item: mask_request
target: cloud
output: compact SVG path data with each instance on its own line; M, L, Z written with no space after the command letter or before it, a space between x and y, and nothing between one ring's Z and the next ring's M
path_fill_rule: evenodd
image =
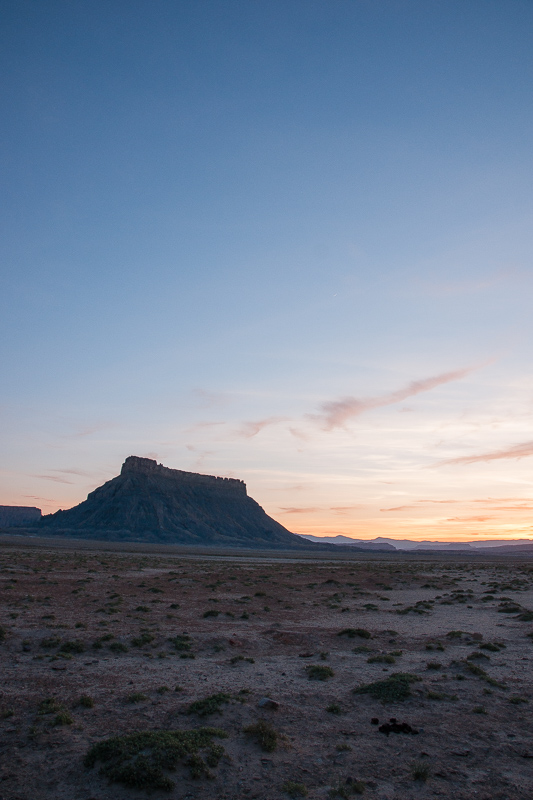
M492 516L468 516L464 517L458 517L450 518L446 519L446 522L486 522L495 518Z
M59 483L72 485L74 482L56 476L44 475L31 475L30 477L47 480Z
M266 427L281 422L286 421L287 417L271 417L257 421L250 421L242 423L241 427L239 430L239 435L245 438L252 438L255 436Z
M417 506L407 505L403 505L401 506L388 508L384 508L380 509L381 512L400 511L400 510L417 508L415 507Z
M280 507L281 513L290 514L298 514L313 513L318 511L321 509L310 507Z
M521 459L533 455L533 441L529 441L500 450L491 451L484 453L470 456L466 456L440 461L435 466L458 464L470 464L503 459Z
M324 429L329 431L339 427L343 427L348 420L373 409L394 404L421 393L429 391L441 385L461 379L480 368L480 365L448 372L428 378L411 382L405 387L394 392L374 397L360 399L353 397L347 397L337 401L329 401L322 404L320 415L310 415L316 421L320 421Z

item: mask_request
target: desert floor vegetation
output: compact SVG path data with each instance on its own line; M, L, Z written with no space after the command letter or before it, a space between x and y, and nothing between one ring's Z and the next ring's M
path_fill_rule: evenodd
M172 797L207 800L281 800L290 796L321 800L362 795L370 800L405 800L452 797L456 800L529 800L533 795L533 678L533 561L493 557L369 555L333 560L286 555L210 556L9 546L0 546L0 797L10 800L116 800Z

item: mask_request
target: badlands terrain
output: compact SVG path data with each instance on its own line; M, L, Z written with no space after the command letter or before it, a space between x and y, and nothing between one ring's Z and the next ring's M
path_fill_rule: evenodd
M394 799L433 798L504 800L533 797L532 665L533 661L533 563L527 559L482 556L355 554L341 557L273 554L196 555L186 552L73 545L72 549L24 544L4 536L0 544L0 662L0 797L4 800L119 800L146 797L280 800L289 797Z

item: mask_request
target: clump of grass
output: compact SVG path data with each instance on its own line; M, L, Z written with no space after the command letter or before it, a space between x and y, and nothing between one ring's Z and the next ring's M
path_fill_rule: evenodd
M442 664L440 662L434 661L429 661L431 662L427 662L426 667L429 670L439 670L442 668Z
M495 679L488 675L484 669L478 665L471 662L472 661L465 660L464 664L465 664L468 671L485 681L491 685L501 688L506 688L506 685L499 682Z
M158 687L157 690L156 690L158 694L162 695L169 691L170 691L169 687L165 685Z
M187 710L186 714L196 714L202 717L211 715L217 713L221 713L221 705L227 703L231 700L231 695L221 692L209 696L203 699L197 700L190 704Z
M93 698L87 695L82 695L77 703L81 706L85 708L93 708L94 706L94 702Z
M66 641L60 646L59 651L62 653L73 654L77 654L81 653L85 651L85 646L83 642L79 640L69 640L71 641Z
M331 788L329 793L329 797L334 798L342 798L342 800L349 800L350 797L354 795L362 795L365 790L365 784L361 781L355 781L349 777L345 783L341 783Z
M176 651L181 652L186 652L190 651L191 647L191 643L190 636L186 634L182 634L169 638L169 642L173 645Z
M135 611L140 612L146 613L151 611L152 610L148 607L143 605L140 605L136 607Z
M421 680L419 677L408 673L394 673L388 678L383 680L360 686L354 690L354 694L368 694L375 699L381 700L383 702L393 702L402 701L408 698L411 694L410 685Z
M342 713L342 710L340 705L336 703L332 703L326 707L326 711L329 713L333 714L338 715Z
M74 720L70 713L65 710L61 710L56 716L53 722L54 726L70 725L73 724Z
M250 657L244 657L244 656L240 654L231 658L230 661L231 664L234 665L240 662L247 662L252 664L256 663L254 659Z
M396 663L395 657L391 654L380 654L369 657L367 660L367 663L381 663L392 664Z
M503 646L499 644L487 642L479 645L479 648L485 650L492 652L500 652Z
M129 649L124 643L116 641L118 642L112 642L110 645L110 650L115 653L123 653L128 652Z
M57 713L63 710L62 705L54 698L47 698L40 703L38 707L38 715L45 715L53 713Z
M362 645L356 647L352 649L352 652L356 654L369 653L373 652L372 648L369 647L364 645Z
M462 638L463 632L459 630L452 630L447 633L446 636L449 639L458 639Z
M428 764L424 762L415 762L411 768L411 772L413 780L424 782L427 781L430 774L430 769Z
M7 631L4 626L0 626L0 643L3 643L5 640L7 636Z
M209 609L202 614L203 618L215 617L219 617L218 616L220 612L218 610L214 609Z
M332 668L328 666L324 665L307 665L305 669L309 680L319 680L324 681L334 676L334 672Z
M225 752L221 745L213 743L213 737L226 738L227 734L223 731L215 728L199 728L195 730L183 731L148 731L107 739L92 746L87 753L84 763L86 767L91 768L99 761L103 764L99 772L110 781L121 783L129 788L154 790L159 789L171 791L175 784L164 772L176 769L180 762L189 769L192 778L210 777L209 767L216 767ZM199 752L204 751L204 758Z
M42 639L39 646L45 649L50 649L58 647L61 643L61 639L56 636L52 636L54 637L49 637Z
M273 752L276 748L279 734L274 727L264 720L259 720L259 721L244 728L244 731L248 736L253 737L262 750L266 752Z
M282 791L288 794L292 798L306 797L308 793L307 787L302 783L289 780L284 783L282 787Z
M140 692L136 692L129 694L126 698L127 702L131 703L135 703L144 701L148 699L148 698L144 693Z
M486 714L487 712L484 706L477 706L472 709L473 713L480 714Z
M138 637L134 637L131 641L132 646L137 647L141 647L146 645L152 642L155 638L155 636L146 632L142 632Z
M338 636L345 636L349 638L353 638L358 637L365 639L371 639L371 634L368 630L361 628L346 628L337 633Z
M509 702L516 705L525 704L527 704L529 701L525 698L518 696L513 696L509 698Z

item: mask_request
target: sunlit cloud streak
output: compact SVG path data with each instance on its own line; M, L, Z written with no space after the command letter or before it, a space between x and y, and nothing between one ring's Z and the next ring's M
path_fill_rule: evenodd
M388 512L397 511L416 508L416 506L410 505L402 505L402 506L387 508L382 508L381 507L380 512Z
M282 422L287 421L287 417L271 417L257 421L250 421L242 423L241 427L238 432L240 436L247 438L251 438L255 436L266 427Z
M429 391L441 385L462 379L478 369L480 365L448 372L422 380L413 381L402 389L379 396L361 399L353 397L347 397L337 401L329 401L322 404L321 409L322 413L318 415L310 415L313 420L321 422L323 430L330 431L336 428L344 427L345 423L350 419L359 416L367 411L401 402L407 398Z
M492 451L475 455L459 457L440 461L434 466L438 466L458 464L471 464L475 463L486 462L503 459L521 459L533 455L533 441L529 441L500 450Z
M285 514L296 514L315 513L321 509L310 507L280 507L281 512Z

